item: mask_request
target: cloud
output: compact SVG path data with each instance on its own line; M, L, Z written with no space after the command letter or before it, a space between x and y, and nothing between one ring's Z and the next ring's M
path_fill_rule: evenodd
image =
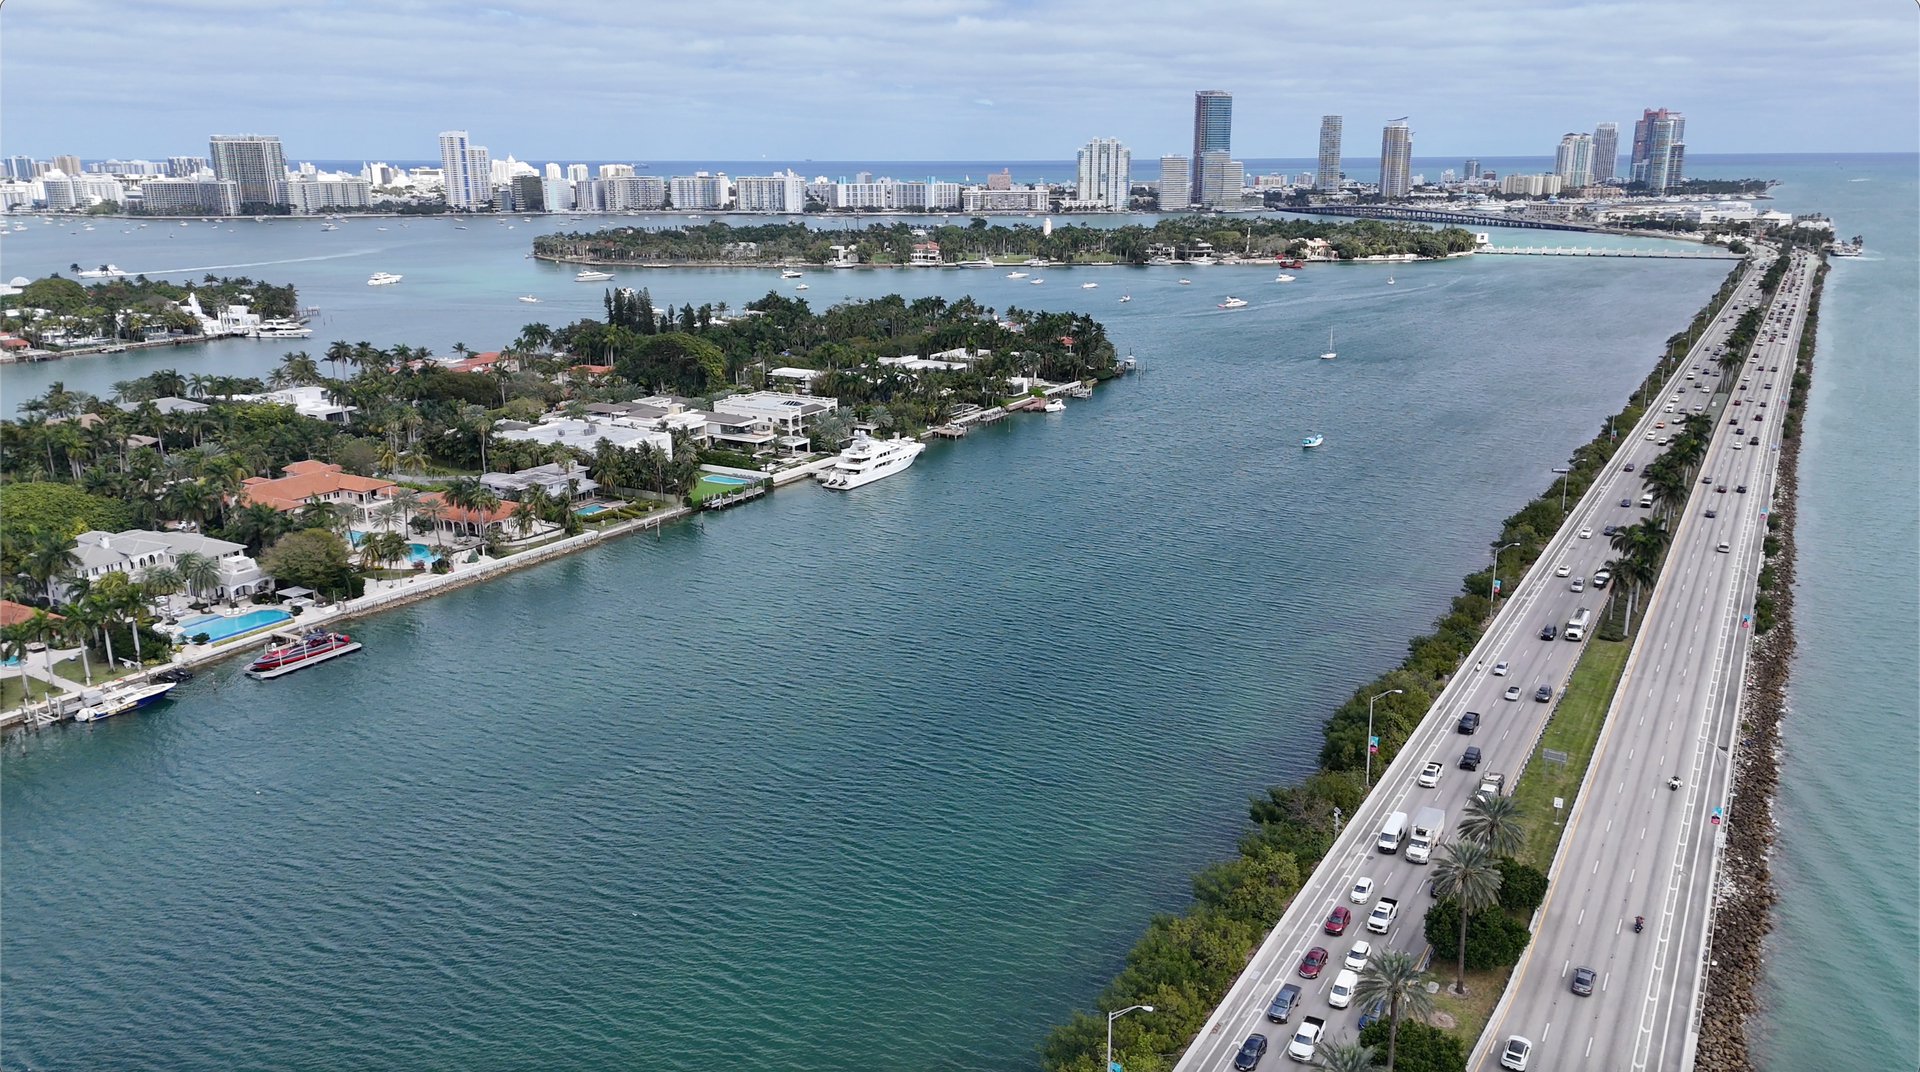
M1192 91L1210 87L1235 93L1234 146L1241 157L1310 156L1321 113L1342 113L1357 154L1383 120L1411 113L1421 154L1548 154L1560 135L1661 105L1686 111L1692 152L1914 151L1920 120L1913 6L1879 0L1721 2L1468 0L1445 4L1390 0L1367 6L1104 0L845 0L826 7L716 0L697 5L595 5L523 2L476 8L449 0L392 0L377 11L335 0L268 6L249 0L68 0L58 5L8 6L0 50L0 149L43 156L68 151L91 156L203 152L210 132L277 132L294 158L431 158L439 129L464 128L496 154L538 159L1062 159L1089 136L1118 136L1144 158L1188 145Z

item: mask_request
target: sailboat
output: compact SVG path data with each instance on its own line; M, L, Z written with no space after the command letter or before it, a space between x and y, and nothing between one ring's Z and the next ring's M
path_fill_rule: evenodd
M1390 274L1388 282L1388 285L1394 285L1394 277Z
M1329 333L1328 350L1320 355L1321 359L1333 360L1337 355L1334 349L1333 340L1333 328L1330 326Z

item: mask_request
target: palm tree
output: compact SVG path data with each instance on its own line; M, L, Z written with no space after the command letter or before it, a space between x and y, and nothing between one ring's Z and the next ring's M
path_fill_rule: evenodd
M511 512L510 516L515 528L523 539L529 535L536 520L536 515L531 504L523 500L517 503Z
M57 605L60 581L79 567L80 561L73 542L46 529L33 529L28 533L27 546L23 561L23 571L41 597L45 599L50 607Z
M0 628L0 658L15 660L19 670L23 704L30 697L29 678L26 671L28 645L36 635L31 620L23 620Z
M1459 828L1460 835L1482 844L1496 857L1509 857L1525 843L1526 832L1519 819L1520 805L1515 798L1496 794L1476 794L1466 806Z
M190 597L202 596L206 590L219 586L220 572L217 561L209 556L193 552L186 552L176 557L174 567L178 572Z
M1335 1072L1376 1072L1380 1067L1375 1060L1375 1047L1361 1045L1357 1040L1332 1042L1321 1045L1315 1059L1314 1067Z
M1424 1018L1433 1012L1435 1004L1425 988L1426 977L1411 952L1387 947L1374 954L1361 974L1354 991L1354 1000L1363 1007L1382 1001L1387 1007L1390 1034L1386 1070L1392 1072L1397 1052L1397 1028L1404 1015Z
M1496 905L1503 876L1492 853L1479 842L1462 837L1448 845L1445 857L1435 862L1432 886L1436 898L1453 898L1460 909L1458 964L1454 993L1464 993L1464 981L1467 923L1470 914Z

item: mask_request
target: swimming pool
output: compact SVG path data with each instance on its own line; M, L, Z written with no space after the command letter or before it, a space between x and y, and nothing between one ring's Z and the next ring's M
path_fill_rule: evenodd
M590 516L613 508L602 504L594 503L577 509L575 513L580 516Z
M191 639L205 633L212 643L258 629L291 621L293 616L278 608L261 608L236 616L206 615L182 620L179 624L182 637Z
M409 563L422 564L431 562L436 555L429 545L415 542L409 544ZM348 534L352 546L357 547L367 537L367 533L351 529Z
M718 474L706 473L701 476L703 480L711 483L723 485L747 485L749 481L739 477Z

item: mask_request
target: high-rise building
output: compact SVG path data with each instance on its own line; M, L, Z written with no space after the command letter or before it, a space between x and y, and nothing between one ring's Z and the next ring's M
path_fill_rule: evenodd
M536 212L545 211L543 180L538 174L514 176L510 182L513 198L513 207L515 211L526 212Z
M1566 133L1560 141L1555 156L1554 174L1560 177L1564 188L1577 189L1591 185L1593 140L1590 134L1579 133Z
M295 214L323 213L344 209L363 209L371 206L371 181L362 178L304 177L286 184L289 204Z
M566 179L576 182L590 178L590 168L583 164L573 164L566 167Z
M1216 150L1205 153L1201 163L1201 183L1198 202L1207 208L1222 209L1238 207L1241 202L1245 176L1243 162L1231 160L1229 152Z
M1204 201L1204 162L1206 153L1220 153L1223 161L1231 155L1232 95L1224 91L1209 90L1195 92L1193 143L1191 163L1190 191Z
M1343 117L1338 115L1327 115L1322 118L1319 139L1318 163L1314 184L1315 188L1325 191L1337 191L1340 187L1340 166Z
M17 155L8 157L6 163L6 174L11 179L19 181L30 181L36 177L35 162L30 156Z
M1464 162L1463 176L1466 181L1474 181L1481 178L1480 167L1480 161L1476 158L1469 158Z
M805 179L789 169L784 173L776 173L766 176L740 176L735 179L735 208L742 212L799 213L805 209Z
M1653 192L1659 193L1682 181L1681 169L1674 166L1676 159L1675 147L1679 147L1678 160L1684 161L1684 115L1664 109L1644 109L1643 117L1636 122L1629 178L1631 182L1643 183Z
M991 190L1011 190L1013 186L1010 175L1010 169L1004 169L999 173L990 173L987 178L986 189ZM862 173L856 181L864 182L868 181L867 173Z
M1191 203L1191 179L1190 160L1187 156L1169 155L1160 158L1160 176L1158 184L1158 206L1161 212L1173 212L1184 211Z
M278 136L244 135L215 135L209 140L212 167L218 180L237 182L243 205L280 205L287 204L285 156Z
M1097 203L1112 211L1123 211L1128 207L1130 196L1130 150L1116 139L1090 139L1078 152L1076 200L1085 203Z
M1405 198L1410 193L1411 131L1403 118L1389 122L1383 129L1380 163L1379 193L1384 199Z
M228 216L241 213L238 183L208 178L189 177L159 178L144 181L141 186L141 211L148 215L162 216L179 215L205 215Z
M571 211L574 207L572 182L563 178L545 178L542 183L542 201L545 211L552 212Z
M547 180L559 180L565 178L559 164L554 162L550 162L545 165L544 172L544 178Z
M53 167L70 177L79 175L83 172L79 156L63 154L52 157Z
M440 138L443 183L446 203L452 209L463 211L485 211L492 207L491 164L486 148L471 145L467 130L442 131Z
M207 158L192 156L172 156L168 158L167 172L171 177L180 178L190 178L196 176L201 170L209 168Z
M619 177L632 177L635 171L632 164L601 164L598 169L598 177L602 179L609 179Z
M610 211L653 211L665 207L667 199L666 180L656 176L637 176L627 175L601 180L604 190L605 207Z
M725 173L713 174L699 170L692 176L672 176L669 181L670 198L675 209L720 209L726 206L729 181Z
M1603 122L1598 124L1592 138L1592 182L1600 183L1613 178L1617 175L1618 140L1619 132L1618 124L1613 122Z

